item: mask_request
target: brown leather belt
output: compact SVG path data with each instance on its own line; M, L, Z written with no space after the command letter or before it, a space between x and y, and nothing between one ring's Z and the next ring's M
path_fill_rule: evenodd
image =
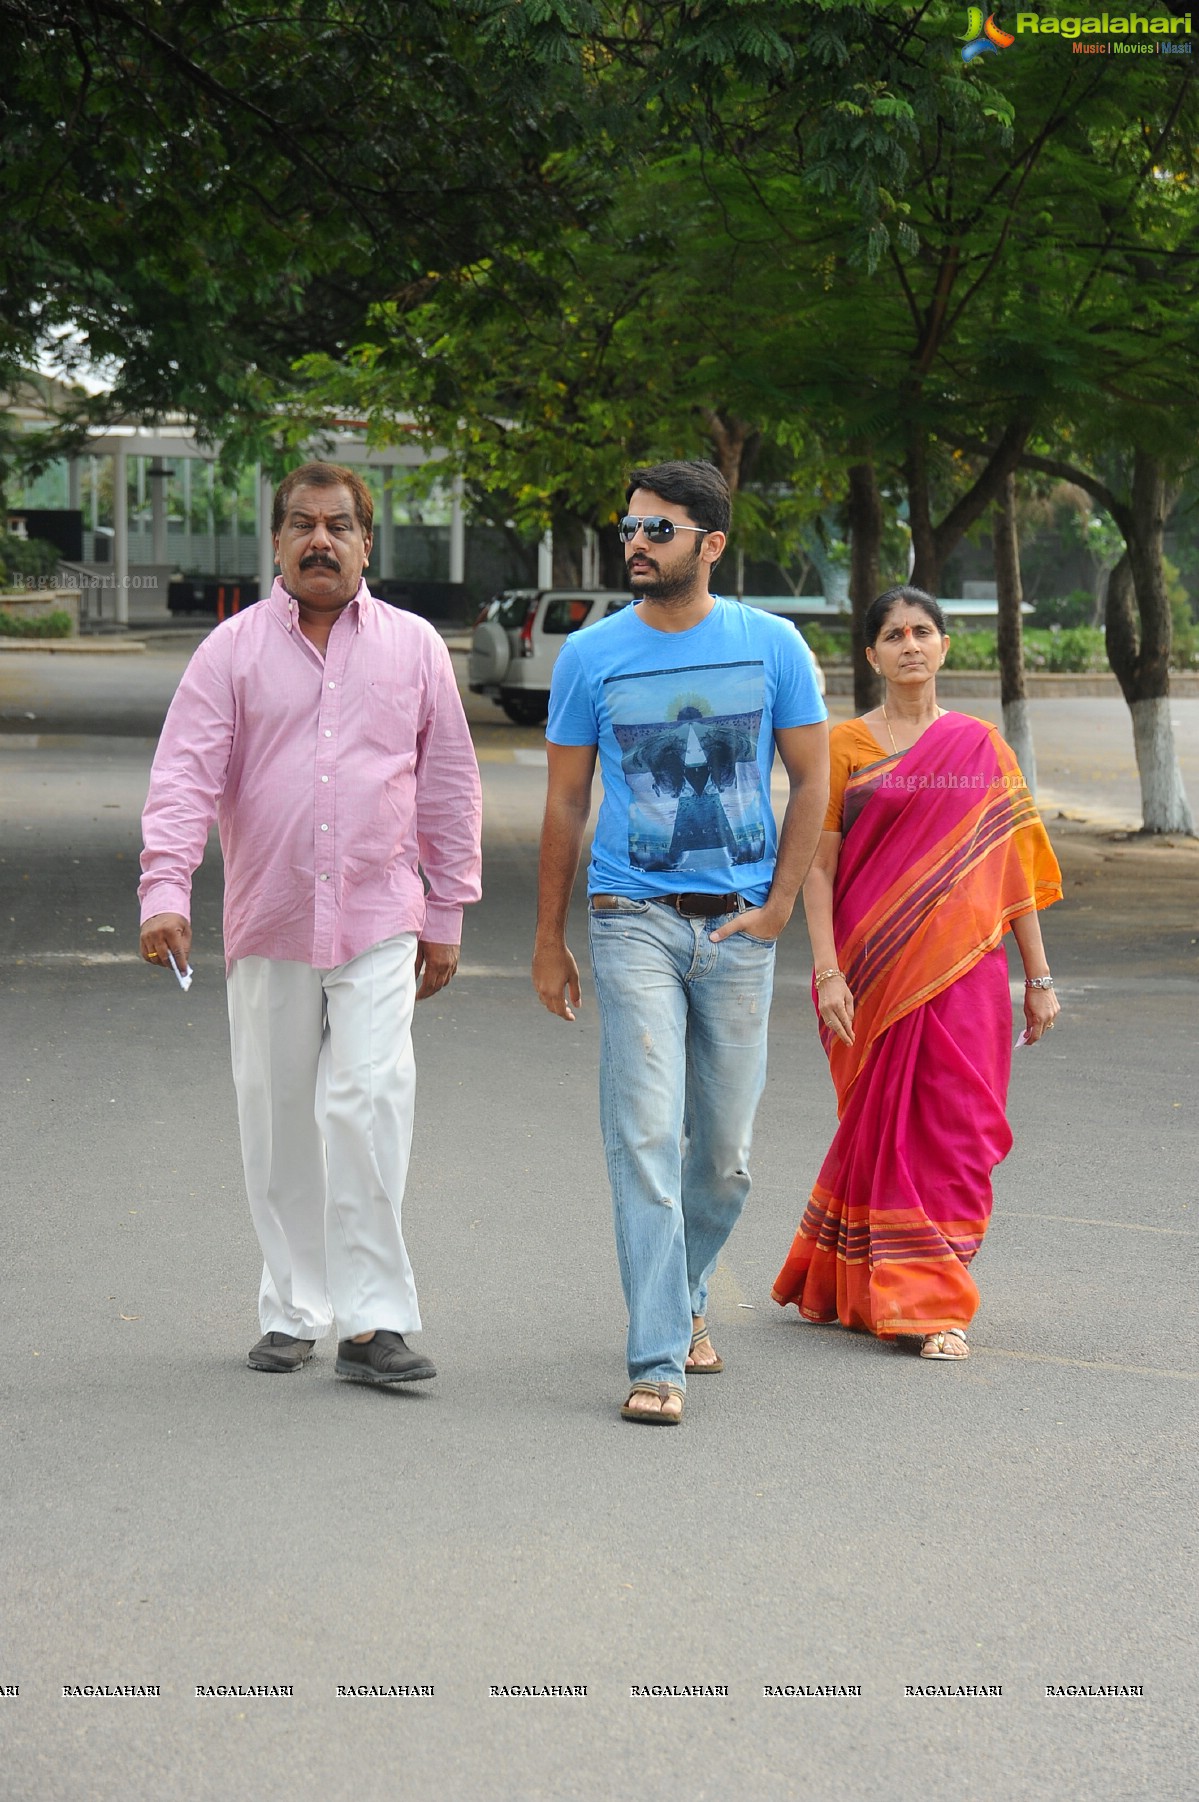
M700 892L688 892L676 894L645 897L653 902L671 907L681 916L691 918L708 918L720 915L745 911L749 905L739 893L713 895ZM590 907L601 910L618 907L628 898L609 894L598 894L590 896Z

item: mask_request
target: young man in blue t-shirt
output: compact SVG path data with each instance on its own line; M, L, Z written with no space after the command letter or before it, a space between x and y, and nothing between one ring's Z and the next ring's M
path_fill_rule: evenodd
M705 1327L708 1280L749 1192L748 1158L753 1121L765 1078L767 1025L776 940L787 923L816 846L828 795L828 729L811 656L790 623L711 595L708 580L727 543L731 498L720 472L707 462L672 462L632 471L620 528L635 605L567 639L554 669L547 734L549 781L541 845L534 984L545 1007L569 1021L580 1002L579 972L564 933L589 812L598 753L604 791L588 876L590 950L601 1024L601 1123L612 1191L618 1255L629 1316L626 1418L649 1424L678 1423L688 1376L723 1369ZM791 787L780 833L770 802L770 768L777 749Z

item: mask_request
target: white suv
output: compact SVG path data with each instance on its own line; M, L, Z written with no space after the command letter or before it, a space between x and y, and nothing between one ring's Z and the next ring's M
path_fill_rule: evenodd
M472 693L490 695L516 725L536 726L547 720L551 671L566 637L586 624L593 623L630 603L630 593L619 591L545 590L508 590L493 597L476 621L469 660L468 685Z
M566 636L630 604L631 595L623 591L551 590L524 589L504 591L491 599L476 620L469 659L468 684L471 693L490 695L517 726L538 726L547 719L551 673ZM791 617L799 604L785 600L745 597L745 604ZM824 673L813 655L819 691L825 693Z

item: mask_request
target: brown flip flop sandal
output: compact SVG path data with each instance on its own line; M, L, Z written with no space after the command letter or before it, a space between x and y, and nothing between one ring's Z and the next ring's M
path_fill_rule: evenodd
M689 1363L685 1366L688 1375L709 1374L718 1374L724 1370L724 1363L718 1353L713 1362L701 1364L697 1363L693 1364ZM699 1343L711 1344L709 1330L706 1324L693 1333L688 1354L689 1358Z
M677 1396L682 1404L685 1398L683 1390L672 1384L641 1381L632 1384L628 1398L621 1409L621 1418L641 1423L676 1426L681 1422L682 1405L678 1414L647 1410L630 1408L629 1404L635 1394L657 1395L663 1405L669 1398Z

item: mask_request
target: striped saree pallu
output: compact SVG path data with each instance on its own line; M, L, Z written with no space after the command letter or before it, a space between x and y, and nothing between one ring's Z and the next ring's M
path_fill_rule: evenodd
M1061 898L1060 871L1034 806L1007 745L987 723L950 713L931 726L912 749L855 773L844 792L843 838L834 891L834 917L839 959L855 1001L854 1046L848 1047L820 1027L837 1094L840 1124L772 1294L814 1321L833 1320L883 1336L924 1334L970 1323L979 1298L967 1267L981 1243L991 1211L991 1173L1012 1145L1005 1111L1013 1016L1002 936L1013 918Z

